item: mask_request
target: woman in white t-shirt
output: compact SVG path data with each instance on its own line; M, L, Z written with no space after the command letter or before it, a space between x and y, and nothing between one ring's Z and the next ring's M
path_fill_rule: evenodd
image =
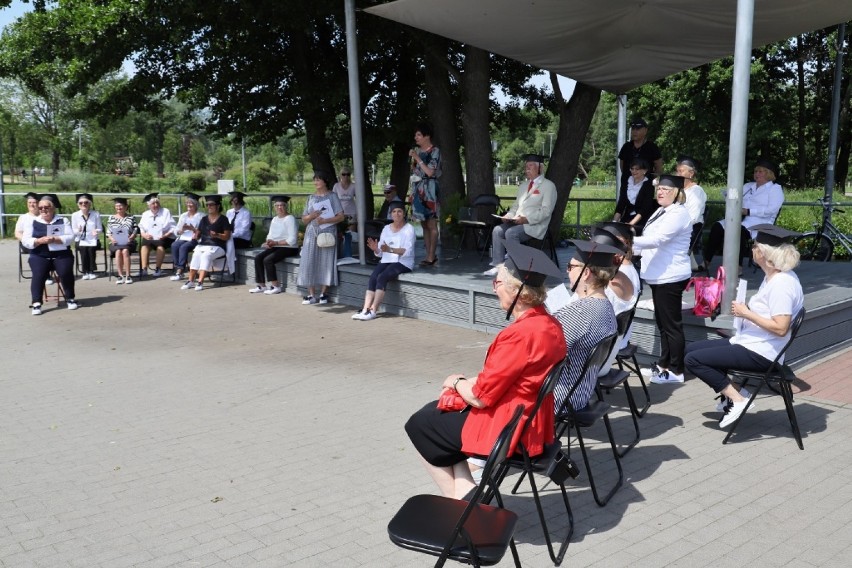
M686 368L720 395L721 401L717 409L724 412L719 426L724 427L734 422L745 410L750 393L735 388L727 376L728 369L758 372L766 371L789 339L791 323L796 314L803 308L803 292L797 276L793 270L799 263L798 250L785 240L799 234L767 223L751 227L758 232L753 247L754 262L765 272L765 277L758 290L747 304L732 302L732 315L743 319L735 335L729 339L706 340L693 343L688 346L685 359Z
M277 272L276 264L285 258L299 255L298 238L298 225L294 216L289 213L288 206L290 197L282 195L270 196L276 215L271 221L268 233L264 242L261 246L262 250L254 259L256 286L248 291L253 294L260 293L267 295L280 294L282 290ZM269 286L265 286L268 278Z

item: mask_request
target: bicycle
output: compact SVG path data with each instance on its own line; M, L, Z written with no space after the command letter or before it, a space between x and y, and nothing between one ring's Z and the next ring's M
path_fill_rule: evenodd
M826 262L831 260L836 245L835 241L846 250L846 255L852 257L852 239L840 231L829 219L827 213L832 212L841 213L845 211L836 208L836 204L823 198L816 201L821 205L823 210L822 223L813 223L816 231L806 233L794 239L793 244L799 251L801 260L812 260Z

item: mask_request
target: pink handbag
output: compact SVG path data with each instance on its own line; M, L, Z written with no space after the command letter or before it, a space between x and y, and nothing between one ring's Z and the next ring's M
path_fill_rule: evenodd
M686 287L687 292L694 284L695 292L695 304L693 310L693 314L699 317L709 317L713 320L720 312L720 306L725 285L725 270L721 265L717 271L716 278L710 277L695 277L691 278Z

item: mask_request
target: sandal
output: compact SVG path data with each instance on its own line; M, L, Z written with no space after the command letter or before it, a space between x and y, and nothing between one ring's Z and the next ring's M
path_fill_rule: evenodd
M425 259L419 263L419 266L423 266L423 267L436 265L435 264L438 259L436 258L431 261L425 260Z

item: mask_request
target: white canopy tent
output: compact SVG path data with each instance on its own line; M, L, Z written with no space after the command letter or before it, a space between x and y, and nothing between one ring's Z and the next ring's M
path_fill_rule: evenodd
M740 191L744 175L751 48L783 40L802 33L852 20L852 1L846 0L604 0L594 3L584 0L458 0L398 0L370 8L367 12L421 29L553 72L610 92L622 94L633 88L733 54L734 69L727 185L726 224L737 227L741 221L742 196ZM736 274L740 231L728 231L725 240L724 265L728 273ZM730 313L730 301L734 296L737 281L731 277L727 283L722 305L724 313ZM625 121L624 111L620 107L619 120Z
M738 0L600 0L468 0L397 0L365 10L370 13L418 28L556 73L617 94L662 78L733 54ZM757 47L852 19L852 0L754 0L752 46Z

